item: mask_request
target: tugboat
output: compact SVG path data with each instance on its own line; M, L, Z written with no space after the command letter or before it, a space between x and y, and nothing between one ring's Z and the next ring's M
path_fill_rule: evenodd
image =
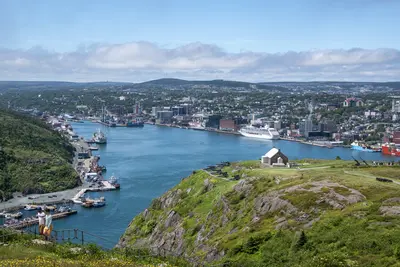
M387 143L382 145L382 152L384 155L399 156L400 156L400 146L396 146L396 144L392 143Z
M98 129L98 131L94 133L93 138L93 143L100 144L106 144L107 142L107 138L104 133L99 130L101 129Z
M357 141L355 141L351 144L351 148L354 150L362 151L367 152L379 152L382 150L379 148L375 148L365 144L365 143Z

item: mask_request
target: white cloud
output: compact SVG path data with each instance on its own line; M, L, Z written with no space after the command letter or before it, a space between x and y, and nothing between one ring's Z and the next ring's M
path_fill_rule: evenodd
M135 42L126 44L104 45L99 44L86 47L81 47L75 51L67 53L60 53L37 47L27 50L0 49L0 80L9 80L38 80L98 81L102 80L125 81L131 81L135 82L166 77L173 77L187 79L224 79L254 81L280 81L331 80L360 80L377 81L398 80L400 71L400 51L395 49L380 49L370 50L358 48L347 50L317 50L281 53L258 53L254 52L228 53L220 47L210 44L192 43L175 48L164 48L156 44L148 42Z

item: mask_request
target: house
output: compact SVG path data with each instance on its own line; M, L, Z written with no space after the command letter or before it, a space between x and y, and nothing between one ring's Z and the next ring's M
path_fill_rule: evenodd
M362 107L364 104L362 100L360 99L358 99L353 97L351 98L347 98L343 103L343 107Z
M288 158L278 149L274 147L263 156L262 155L261 162L263 165L272 166L286 166L288 162Z

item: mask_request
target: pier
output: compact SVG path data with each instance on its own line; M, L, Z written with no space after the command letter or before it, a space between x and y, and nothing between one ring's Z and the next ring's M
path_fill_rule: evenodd
M3 227L17 230L34 225L37 225L39 221L38 218L32 218L34 219L23 220L17 223L9 225L6 225ZM67 212L56 213L52 215L54 221L71 215L77 214L77 212L76 210L72 210Z
M81 196L87 192L99 192L116 190L120 189L109 182L107 181L101 181L103 185L103 187L84 188L82 189L71 199L73 203L78 204L82 204L82 201L80 200Z

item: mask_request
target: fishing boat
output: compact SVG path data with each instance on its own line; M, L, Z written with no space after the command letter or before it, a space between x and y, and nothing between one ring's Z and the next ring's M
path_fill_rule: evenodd
M6 213L4 214L4 218L9 219L18 219L22 217L23 215L23 213L22 212L19 212L15 213Z
M94 143L99 144L106 144L107 142L107 138L103 132L102 133L100 129L98 129L98 131L93 134L93 139L92 139Z
M387 143L383 144L381 148L382 148L382 152L384 155L399 156L400 156L400 146L393 143Z
M120 188L120 184L118 183L118 179L113 175L112 175L109 180L109 183L115 187L117 189L119 189Z
M105 206L106 204L105 199L101 199L99 200L95 200L92 205L94 208L101 207Z
M63 205L64 206L60 206L56 211L58 213L68 212L72 210L71 209L69 206Z
M366 152L380 152L381 150L381 148L378 148L370 146L362 142L358 141L354 141L351 145L351 149Z
M82 206L87 208L91 208L91 207L95 208L98 207L102 207L106 205L106 202L104 197L100 197L99 199L88 199L82 200Z

